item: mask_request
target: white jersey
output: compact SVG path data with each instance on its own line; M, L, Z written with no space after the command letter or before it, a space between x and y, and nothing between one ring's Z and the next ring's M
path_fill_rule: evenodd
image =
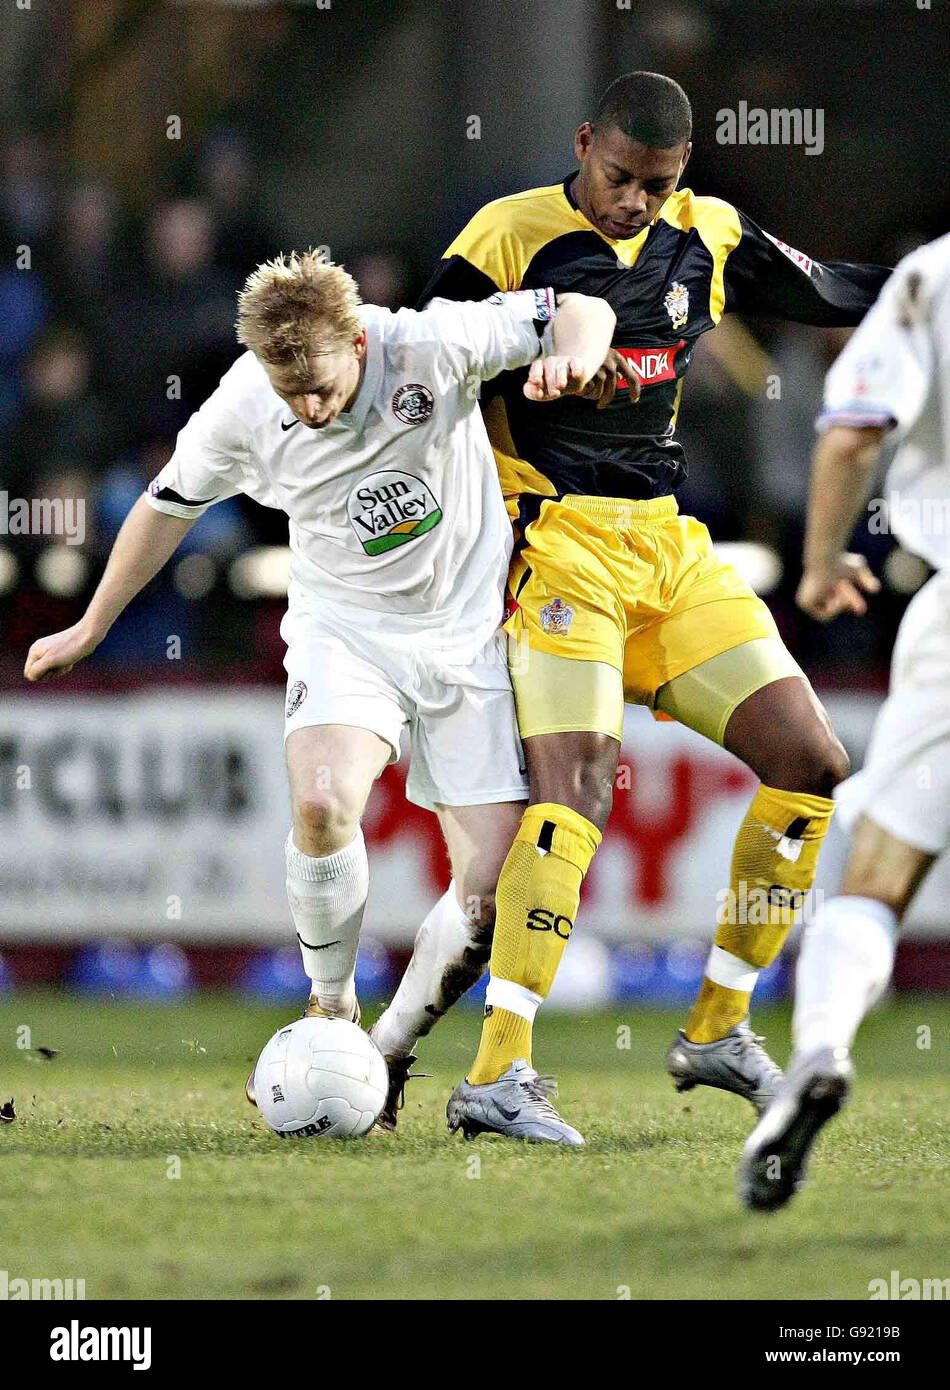
M298 422L271 386L263 367L250 351L239 358L179 434L174 454L149 487L148 500L158 511L194 519L215 502L241 492L290 516L291 597L352 628L355 616L363 631L461 663L474 659L501 621L504 585L512 543L511 530L478 400L480 381L524 365L539 355L541 326L557 313L552 290L530 290L497 295L480 304L436 300L421 312L360 306L368 341L364 372L353 406L318 432Z
M913 251L901 261L874 304L829 372L818 430L837 425L894 428L900 445L887 475L885 490L890 528L903 544L938 569L950 568L950 234Z

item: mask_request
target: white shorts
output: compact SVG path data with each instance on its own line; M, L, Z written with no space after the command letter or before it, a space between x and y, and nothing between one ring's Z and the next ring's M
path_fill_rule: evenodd
M892 659L890 692L876 719L863 769L836 788L835 797L843 822L849 830L863 814L903 842L935 856L950 847L950 572L940 572L924 585L908 606L899 629Z
M370 730L392 746L391 762L398 760L402 730L409 729L410 765L405 794L412 802L431 810L438 804L457 806L527 800L528 785L507 664L505 636L499 629L472 664L448 667L426 654L360 629L357 616L350 631L300 603L290 606L280 629L287 647L284 663L288 676L284 739L297 728L333 723Z

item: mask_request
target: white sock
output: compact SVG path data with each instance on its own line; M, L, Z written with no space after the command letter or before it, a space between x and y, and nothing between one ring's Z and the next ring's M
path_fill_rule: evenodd
M475 926L458 903L453 882L424 920L416 936L412 957L391 1003L371 1030L373 1038L385 1056L407 1056L420 1037L428 1033L434 1024L461 995L481 978L489 962L492 930Z
M362 919L368 892L368 863L362 831L358 827L355 839L347 846L326 857L310 857L296 848L291 831L286 844L287 892L305 970L312 983L312 994L327 1013L351 1017L356 1004L355 967Z
M839 896L822 905L813 923L805 931L797 968L795 1004L792 1029L795 1052L802 1053L825 1046L850 1048L861 1020L886 987L892 971L898 928L897 919L892 909L874 898Z

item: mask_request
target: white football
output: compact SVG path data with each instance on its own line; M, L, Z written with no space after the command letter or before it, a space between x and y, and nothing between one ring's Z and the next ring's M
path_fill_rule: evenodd
M264 1120L281 1137L351 1138L366 1135L382 1111L388 1088L388 1068L379 1048L359 1026L346 1020L320 1017L300 1018L279 1030L264 1046L254 1070L254 1086L258 1108Z

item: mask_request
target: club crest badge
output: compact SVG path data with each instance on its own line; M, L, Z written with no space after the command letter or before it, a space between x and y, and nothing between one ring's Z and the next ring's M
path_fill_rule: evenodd
M686 325L689 311L689 295L686 286L674 280L664 299L664 305L671 319L672 327L677 330Z
M434 410L434 397L428 387L418 383L409 383L398 388L392 398L392 410L398 420L408 425L420 425L429 420Z
M543 630L552 635L565 635L569 630L574 617L574 609L565 603L561 598L557 597L540 609L540 621Z
M306 684L302 681L297 680L289 689L286 708L286 717L291 718L301 706L306 698L308 691Z

